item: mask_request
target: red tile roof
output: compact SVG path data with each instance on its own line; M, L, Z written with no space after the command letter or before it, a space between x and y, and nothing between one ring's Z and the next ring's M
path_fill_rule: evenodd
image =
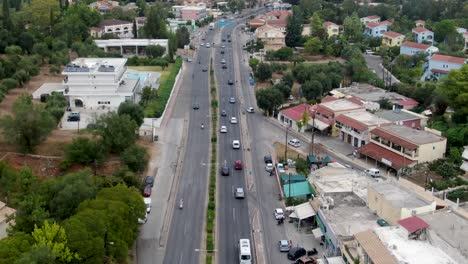
M353 118L349 117L345 115L340 115L334 119L336 121L353 128L361 132L362 132L368 129L368 126L364 124Z
M257 18L250 20L249 23L251 25L255 24L259 24L263 25L265 24L265 20Z
M377 27L381 25L381 23L372 22L368 22L366 25L366 27L373 28Z
M380 19L381 17L377 15L371 15L373 16L368 16L364 18L371 19Z
M414 150L417 149L418 145L405 139L391 133L385 130L381 127L377 127L371 131L371 134L376 135L395 144L397 144L405 148L410 150Z
M306 111L310 111L311 106L308 104L302 104L286 109L280 111L282 114L296 121L301 120L302 118L302 114Z
M328 95L320 100L322 101L320 102L326 102L338 100L338 98Z
M327 116L330 116L334 114L335 113L326 107L322 105L318 105L317 109L316 110L317 113L319 113L323 114Z
M279 20L267 20L266 23L267 24L274 27L279 28L277 27L285 28L287 26L287 22L285 20L281 20L277 19Z
M402 46L418 49L422 50L426 50L431 47L430 45L418 43L409 41L405 41L401 46Z
M352 96L345 99L347 100L358 105L362 105L364 104L359 98Z
M446 62L460 64L464 64L466 60L465 58L442 55L436 54L431 57L431 60L434 60Z
M418 33L427 32L431 32L431 31L425 28L421 27L415 27L417 28L413 28L412 31Z
M390 21L386 20L379 23L382 25L386 25L391 26L393 23Z
M390 37L391 38L396 38L404 35L401 34L396 32L390 31L386 31L388 32L384 32L383 35L386 36Z
M431 72L437 73L448 74L449 72L450 71L438 69L431 69Z
M420 218L416 216L411 217L407 218L398 221L398 224L405 228L410 234L416 231L430 227L428 226L430 225Z
M382 160L382 158L387 160L391 162L391 167L397 170L410 165L415 162L407 158L387 149L376 144L371 142L371 143L364 145L357 149L358 152L373 159L380 161Z
M425 24L425 21L423 20L416 20L415 23L418 24Z
M415 100L411 98L405 98L407 99L402 99L396 100L397 103L403 106L417 106L419 103Z
M132 22L120 20L114 19L106 19L108 20L104 20L98 25L101 27L110 26L126 24L131 24Z
M336 26L337 26L337 24L333 22L327 21L323 23L323 27Z

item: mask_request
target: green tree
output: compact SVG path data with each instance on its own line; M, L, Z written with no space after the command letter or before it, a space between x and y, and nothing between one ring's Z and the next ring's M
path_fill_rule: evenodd
M294 83L294 77L292 73L288 71L289 72L284 73L282 79L282 81L283 83L291 88L292 88L292 87Z
M355 41L359 39L362 35L363 30L363 26L357 14L353 13L352 15L345 18L343 23L344 31L344 35L347 39L351 41Z
M136 138L136 131L138 127L136 123L132 120L130 116L126 115L119 115L113 112L102 116L97 120L96 124L97 126L96 133L102 137L104 145L112 152L119 153L123 151L128 147L133 144Z
M468 65L464 65L460 70L454 70L450 71L447 78L443 79L438 91L443 94L448 98L451 107L458 113L463 115L468 116Z
M35 228L32 234L33 237L36 242L33 247L38 248L45 246L51 249L52 253L56 254L60 261L65 262L70 262L75 259L79 260L78 254L71 252L67 245L67 239L65 231L61 226L55 223L50 224L46 220L40 229L35 224Z
M31 248L34 241L31 235L23 232L17 232L12 235L1 240L0 241L0 264L10 264L15 262L23 253L28 252Z
M260 81L264 81L270 79L272 76L272 70L269 64L263 63L259 63L256 70L256 76Z
M45 30L53 26L60 14L60 7L58 1L54 0L31 0L29 5L24 9L26 14L30 21L32 26L37 28L41 30Z
M303 84L301 88L302 92L304 96L307 100L315 100L320 97L322 96L323 90L322 84L319 81L315 80L311 80L313 81L308 81Z
M317 37L311 37L305 42L304 46L304 50L309 53L314 54L318 53L321 51L322 47L322 41Z
M138 5L139 16L144 16L145 14L146 9L147 5L147 2L144 0L137 0L136 3L137 7Z
M121 157L125 164L131 171L136 172L142 172L146 167L148 160L148 156L145 148L139 146L134 144L124 150Z
M293 49L288 47L283 47L274 52L274 57L278 60L282 61L286 61L293 56Z
M167 15L165 8L162 3L158 2L154 2L150 7L146 15L146 21L143 29L145 36L149 38L160 39L166 39L168 36L166 21Z
M143 86L142 92L140 104L144 107L146 107L149 101L153 100L157 98L157 90L155 89L153 89L149 86L145 86L144 88Z
M148 57L153 58L158 58L165 54L166 48L159 45L150 45L145 48L145 53Z
M62 168L67 168L73 164L77 164L88 165L94 164L95 166L102 163L105 157L105 151L103 145L101 141L93 140L83 137L80 137L73 139L72 143L71 143L65 147L65 157L62 163Z
M303 19L301 10L297 6L293 6L293 14L287 18L287 24L286 31L285 42L287 46L292 48L303 45L302 44Z
M178 48L184 48L184 46L189 44L190 42L190 34L187 28L188 27L181 27L177 29L176 34L177 41L178 45Z
M50 51L46 43L41 43L43 42L34 44L33 49L33 53L37 54L41 56L42 62L44 62L44 59L48 57L50 55Z
M21 201L18 204L17 210L15 218L15 224L12 229L17 232L17 231L29 233L33 231L33 227L36 225L42 225L43 222L49 218L49 213L45 209L46 202L44 201L44 197L40 195L33 192L34 193L29 193L23 196Z
M453 20L448 20L446 19L439 22L434 25L434 37L437 42L441 42L445 41L450 34L452 34L457 33L456 29L457 23Z
M15 264L45 264L56 263L57 256L49 247L45 246L41 246L39 247L31 248L30 250L22 254L14 263Z
M253 58L249 59L249 65L255 73L257 67L260 62L257 58Z
M119 115L123 115L126 114L130 116L132 120L136 123L138 127L142 125L143 124L144 114L143 108L139 105L131 102L124 102L119 105L118 112Z
M5 48L5 52L7 55L14 56L18 59L19 59L19 55L23 54L22 53L22 50L20 46L15 45L11 45Z
M319 13L314 13L311 18L310 20L311 24L311 35L315 37L317 37L321 40L323 40L327 38L327 33L323 25L323 21L319 15L317 14Z
M46 138L48 134L55 126L55 122L52 116L40 105L36 105L32 103L32 97L28 95L22 95L13 103L13 116L7 115L0 119L0 127L3 128L3 132L4 136L17 146L19 150L25 153L32 152L37 145Z
M276 84L271 88L276 89L280 91L282 95L282 101L284 101L288 99L291 94L291 87L284 84L285 83L279 82L281 83Z
M282 103L282 94L278 89L268 88L266 89L261 89L256 91L256 94L257 104L267 115L271 115Z

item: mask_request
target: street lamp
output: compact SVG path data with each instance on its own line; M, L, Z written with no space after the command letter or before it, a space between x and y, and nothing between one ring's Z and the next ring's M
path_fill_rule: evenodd
M314 155L314 139L315 123L315 111L312 111L311 115L313 123L312 124L311 142L310 147L310 151L309 155Z

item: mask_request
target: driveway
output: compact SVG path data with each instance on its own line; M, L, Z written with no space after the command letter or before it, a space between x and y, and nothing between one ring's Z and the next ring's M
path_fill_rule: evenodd
M373 55L363 54L365 60L369 69L376 73L379 78L379 79L384 80L384 78L388 75L386 74L390 74L391 78L391 84L399 84L400 82L398 79L387 70L385 68L385 76L384 75L384 68L382 65L382 61L383 61L381 57L377 55ZM388 78L387 81L390 81Z

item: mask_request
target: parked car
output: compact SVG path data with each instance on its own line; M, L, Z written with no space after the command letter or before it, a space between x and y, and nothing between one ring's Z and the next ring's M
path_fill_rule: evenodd
M294 138L295 139L290 139L288 142L289 145L296 147L300 147L301 145L300 141L299 140Z
M306 255L307 253L305 249L300 247L294 247L290 249L287 255L287 258L294 261L299 258Z
M274 211L274 215L276 220L284 219L285 218L283 209L279 208L276 208Z
M224 176L229 176L230 172L230 168L228 167L226 163L222 165L221 170L221 175Z
M280 163L277 164L277 168L279 172L280 173L284 173L285 171L285 169L284 164Z
M237 118L235 117L231 117L231 119L230 123L233 124L237 124Z
M187 57L186 60L188 62L192 62L192 59Z
M389 226L388 222L387 222L383 219L378 219L377 222L378 225L382 227Z
M154 177L150 176L146 176L145 179L144 184L146 185L150 185L152 188L154 184Z
M264 162L267 163L273 163L271 155L265 155L264 158Z
M367 174L374 178L381 177L380 171L378 169L374 168L369 168L371 169L366 169L365 172Z
M268 172L272 172L273 170L273 164L271 163L267 163L265 167L265 170Z
M255 111L253 107L248 107L247 110L247 112L252 113L256 112Z
M239 187L240 188L236 188L235 197L237 199L244 199L245 195L243 188Z
M240 149L240 141L238 140L233 140L232 144L232 148L235 149Z
M243 166L242 165L242 161L240 160L236 160L234 164L234 168L237 170L242 170Z
M288 240L280 240L278 243L280 253L281 252L289 252L290 248L290 244Z
M227 127L225 126L221 126L220 129L220 133L227 133Z
M148 184L148 185L145 186L143 191L143 195L144 197L148 197L151 196L152 190L152 186Z
M317 260L312 257L307 256L304 256L300 257L300 258L296 260L295 264L314 264L318 263Z
M225 53L224 50L220 50L222 51L219 53L224 54Z
M76 122L80 121L80 113L78 112L70 112L72 113L68 114L67 119L67 121L72 122Z

